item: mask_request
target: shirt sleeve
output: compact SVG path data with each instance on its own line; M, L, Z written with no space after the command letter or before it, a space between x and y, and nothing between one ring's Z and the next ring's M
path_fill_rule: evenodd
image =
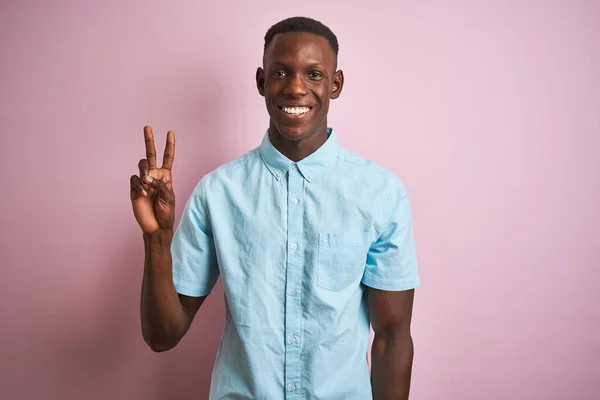
M210 294L215 285L219 275L216 253L210 221L207 211L205 193L203 189L203 182L201 181L188 200L182 214L181 220L175 232L171 245L173 280L176 291L181 294L194 297L201 297Z
M365 271L363 276L362 283L372 288L389 291L402 291L420 287L420 279L418 270L410 204L403 184L399 181L388 196L386 210L384 218L383 231L377 239L371 246L368 252Z

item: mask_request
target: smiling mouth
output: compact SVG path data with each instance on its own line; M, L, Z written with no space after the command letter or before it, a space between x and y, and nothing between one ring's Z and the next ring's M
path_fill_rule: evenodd
M312 108L313 107L303 106L288 107L286 106L279 106L280 111L281 110L285 113L289 115L299 116L308 113Z

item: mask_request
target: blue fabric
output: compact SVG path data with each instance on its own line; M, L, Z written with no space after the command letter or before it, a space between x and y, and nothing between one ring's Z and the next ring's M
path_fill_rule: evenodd
M316 152L296 163L286 158L271 144L267 132L260 146L203 177L188 200L172 242L174 285L179 293L190 296L208 296L220 275L225 292L226 322L212 377L210 399L292 399L363 400L372 398L369 371L366 358L370 327L365 285L382 290L401 291L419 287L419 282L410 207L404 185L393 173L340 147L335 132L330 127L327 141Z

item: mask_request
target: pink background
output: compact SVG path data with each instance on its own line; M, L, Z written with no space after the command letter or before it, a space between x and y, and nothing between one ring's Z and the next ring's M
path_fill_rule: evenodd
M144 345L139 328L139 299L142 271L142 238L129 206L128 181L144 154L142 126L154 126L161 155L167 129L176 130L178 147L174 173L179 213L200 176L258 145L268 121L262 98L255 92L254 73L261 60L263 36L270 24L292 15L310 15L328 24L340 38L340 67L345 70L346 86L340 99L332 103L330 120L345 147L394 171L404 180L412 200L423 287L417 293L414 315L415 359L412 400L600 399L599 267L600 247L600 1L327 1L322 4L273 1L121 1L2 1L0 8L0 123L3 169L0 190L1 318L0 399L205 399L222 323L223 303L220 285L209 299L182 344L170 353L154 354Z

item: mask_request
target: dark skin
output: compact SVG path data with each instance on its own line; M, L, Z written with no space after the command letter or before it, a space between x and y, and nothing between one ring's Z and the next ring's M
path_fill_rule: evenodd
M175 153L175 135L173 131L168 132L162 167L158 168L156 162L156 153L152 129L147 126L144 130L146 157L138 162L139 174L130 177L130 194L134 215L142 230L145 249L145 259L141 295L141 321L143 338L153 351L159 352L168 350L177 345L189 328L193 319L206 297L191 297L178 294L174 287L172 273L172 261L170 247L174 231L175 209L175 198L173 189L171 172Z
M409 396L414 350L410 326L411 322L414 296L414 290L394 292L379 290L367 287L368 303L372 327L375 335L371 351L372 366L371 371L371 380L374 400L407 400Z
M277 34L264 53L263 67L256 70L257 91L265 98L266 107L270 117L269 136L274 146L292 161L299 161L316 151L327 139L327 116L330 100L340 97L344 81L343 71L337 69L337 60L327 40L320 36L308 33ZM145 247L145 261L141 300L142 335L153 351L165 351L175 347L185 334L206 297L191 297L178 294L173 286L170 246L174 230L175 197L173 192L171 171L175 152L175 134L168 132L162 168L157 167L153 134L150 127L145 127L146 157L139 162L139 174L131 177L131 198L135 217L142 229ZM413 356L413 345L410 329L414 291L391 292L367 288L368 305L375 337L372 350L372 383L374 400L408 400ZM297 112L285 112L291 108Z
M308 33L277 34L263 56L263 68L257 68L256 79L258 91L265 99L266 107L270 117L269 136L273 144L280 152L293 161L299 161L316 151L327 140L327 116L330 100L338 98L342 91L344 79L342 70L336 71L336 58L327 40L320 36ZM295 115L284 112L283 107L305 106L310 110L300 115Z

